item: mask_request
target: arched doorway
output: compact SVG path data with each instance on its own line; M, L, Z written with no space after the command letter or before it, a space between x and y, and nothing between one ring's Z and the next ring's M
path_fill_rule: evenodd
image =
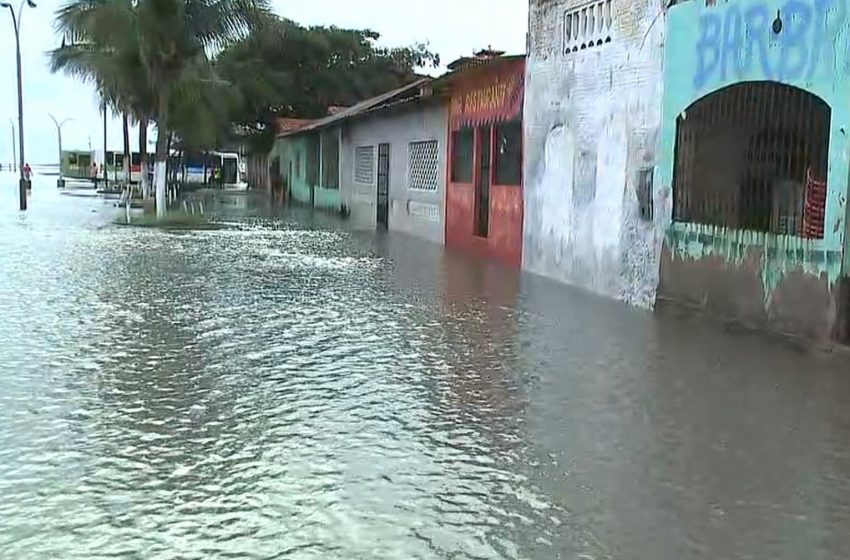
M699 99L677 118L677 127L673 177L674 221L688 222L769 233L822 238L826 191L831 109L822 99L802 89L775 82L747 82L726 87Z

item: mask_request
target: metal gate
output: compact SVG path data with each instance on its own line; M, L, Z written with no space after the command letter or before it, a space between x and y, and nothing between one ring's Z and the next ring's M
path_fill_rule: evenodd
M390 145L386 143L378 145L377 194L377 221L378 225L384 228L388 228L389 200L389 167Z
M824 101L809 92L777 82L747 82L726 87L695 102L677 119L673 188L674 220L717 226L815 238L823 237L823 223L826 194L831 109Z

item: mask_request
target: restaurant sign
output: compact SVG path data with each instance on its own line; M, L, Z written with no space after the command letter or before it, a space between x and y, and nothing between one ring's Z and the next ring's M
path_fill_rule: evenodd
M463 88L451 97L451 115L453 127L472 126L488 123L510 120L517 116L520 112L522 107L523 85L523 72L521 66L517 71L498 75L484 84L478 83L475 87Z

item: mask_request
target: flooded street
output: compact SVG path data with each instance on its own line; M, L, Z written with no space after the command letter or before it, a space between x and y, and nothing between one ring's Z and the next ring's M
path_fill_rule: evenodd
M0 559L132 558L455 559L467 558L712 560L721 559L821 560L846 558L850 537L850 356L810 355L760 335L725 330L696 319L640 311L407 237L347 231L344 221L301 210L270 210L262 197L231 196L206 203L222 227L212 231L174 232L113 226L117 210L100 198L60 196L51 178L37 176L28 214L17 213L14 177L3 173L0 184Z

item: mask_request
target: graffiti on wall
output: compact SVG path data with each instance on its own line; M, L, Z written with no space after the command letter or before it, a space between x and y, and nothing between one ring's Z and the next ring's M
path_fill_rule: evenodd
M780 81L811 80L818 71L825 70L850 75L850 54L847 43L842 47L837 46L837 37L849 24L845 0L787 0L781 4L761 2L750 5L727 4L720 8L708 8L700 15L698 37L695 45L696 63L692 84L698 91L710 84L733 79L760 79Z

